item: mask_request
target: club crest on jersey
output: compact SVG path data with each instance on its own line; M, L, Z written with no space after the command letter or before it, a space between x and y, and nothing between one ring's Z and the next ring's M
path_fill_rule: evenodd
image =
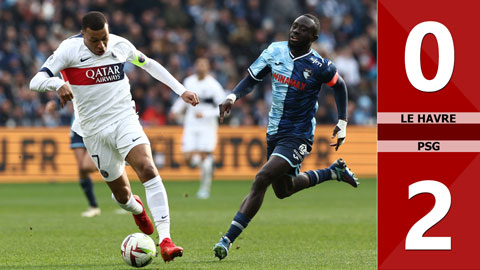
M311 76L313 71L311 69L305 68L303 72L303 75L305 79L307 79Z
M110 175L109 174L108 172L104 170L100 170L101 175L106 178Z

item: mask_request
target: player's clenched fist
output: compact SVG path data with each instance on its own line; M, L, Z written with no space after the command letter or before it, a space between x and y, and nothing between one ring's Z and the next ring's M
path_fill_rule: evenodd
M199 102L199 100L197 94L194 92L189 91L185 91L181 96L182 99L187 103L191 104L192 106L196 106Z
M59 97L61 104L62 109L67 102L72 100L74 96L73 97L73 93L68 85L69 84L64 84L64 85L60 87L57 91L57 93Z

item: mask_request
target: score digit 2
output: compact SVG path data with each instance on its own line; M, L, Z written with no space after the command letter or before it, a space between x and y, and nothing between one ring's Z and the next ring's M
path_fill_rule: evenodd
M416 223L412 227L406 236L405 247L406 250L451 250L451 237L423 237L423 234L429 229L445 217L450 209L451 203L451 197L449 189L443 184L437 181L429 180L425 180L414 183L409 186L409 199L411 199L415 196L422 193L431 193L435 198L435 206L431 211Z

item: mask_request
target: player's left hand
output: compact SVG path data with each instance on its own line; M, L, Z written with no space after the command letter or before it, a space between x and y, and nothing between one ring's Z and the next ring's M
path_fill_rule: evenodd
M332 139L336 137L334 136L337 136L337 142L332 144L330 144L330 146L335 147L335 151L337 151L341 144L342 145L344 143L346 136L346 131L347 121L342 119L339 119L339 120L333 131L332 138L331 136Z
M199 100L197 94L194 92L189 91L185 91L181 96L182 99L187 103L191 104L193 106L197 106L195 105L199 104Z

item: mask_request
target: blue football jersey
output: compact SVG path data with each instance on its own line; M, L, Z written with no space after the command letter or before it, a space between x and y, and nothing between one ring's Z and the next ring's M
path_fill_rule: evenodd
M330 86L334 85L338 78L337 70L334 64L329 60L320 56L316 51L312 50L306 54L295 58L291 53L287 41L283 42L274 42L266 49L262 53L248 69L249 74L255 79L260 81L266 74L271 73L272 85L272 105L269 115L269 122L267 132L267 138L272 139L280 135L284 136L286 135L306 139L312 139L315 129L316 121L314 116L318 108L318 97L321 86L324 83Z

